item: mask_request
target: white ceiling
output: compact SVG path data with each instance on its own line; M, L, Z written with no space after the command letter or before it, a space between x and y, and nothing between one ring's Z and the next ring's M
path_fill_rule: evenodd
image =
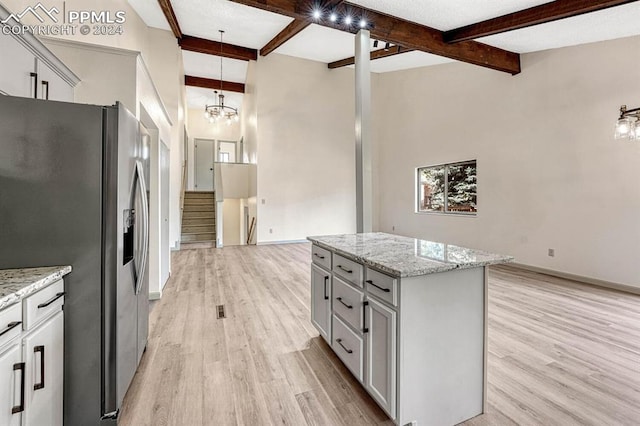
M483 38L478 41L519 53L525 53L636 35L640 34L640 1L571 18ZM215 40L219 40L219 29L225 30L224 42L252 48L260 49L291 22L291 18L224 0L171 0L176 15L184 34ZM548 0L487 0L479 1L457 0L349 0L354 4L432 27L444 31L549 2ZM354 35L313 24L277 49L276 53L327 63L354 56ZM452 60L420 52L411 52L372 61L372 72L381 73L445 63ZM186 74L219 79L219 57L189 52L183 52ZM170 30L156 0L127 0L149 26ZM246 78L246 62L225 59L223 80L244 82ZM202 107L206 89L188 88L188 104ZM240 107L242 95L237 94L239 100L236 106Z
M187 103L189 108L202 109L204 114L204 106L207 104L217 104L218 102L213 89L208 89L188 86L186 89L187 93ZM240 109L242 105L243 94L239 93L224 91L225 99L225 105Z
M220 57L211 55L187 51L182 51L185 70L185 74L188 75L216 79L221 79L220 70ZM227 58L223 58L223 80L227 81L245 83L248 65L247 61L238 60Z
M549 0L478 0L472 1L464 0L348 0L353 4L425 25L443 31L449 30L509 13L550 2Z
M562 47L632 36L640 34L640 1L628 4L552 22L483 38L478 41L508 50L520 53L526 53Z
M224 41L231 44L258 49L262 47L290 23L293 19L277 14L246 6L226 0L172 0L171 3L180 26L184 34L219 41L219 30L225 30ZM155 0L143 0L157 2Z

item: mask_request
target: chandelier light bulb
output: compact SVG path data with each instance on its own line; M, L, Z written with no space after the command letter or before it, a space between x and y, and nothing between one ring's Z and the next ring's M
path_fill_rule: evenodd
M237 123L240 119L240 118L238 114L237 113L234 117L234 119Z
M204 115L205 119L209 119L210 118L210 114L209 110L205 110Z

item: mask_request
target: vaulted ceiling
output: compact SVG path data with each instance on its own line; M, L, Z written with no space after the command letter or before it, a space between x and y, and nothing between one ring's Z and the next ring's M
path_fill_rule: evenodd
M214 101L213 87L219 85L221 55L224 67L223 79L231 85L225 91L227 105L241 107L242 93L228 91L241 89L246 77L247 59L272 52L327 63L332 68L350 65L354 54L354 35L358 28L357 22L347 27L341 20L350 15L358 22L364 16L373 38L380 40L374 48L372 39L372 72L381 73L433 65L459 60L513 74L520 72L519 54L624 37L640 34L640 2L627 0L484 0L351 0L347 3L337 0L128 0L131 5L149 26L172 31L181 42L186 75L194 77L188 81L187 92L189 107L202 108L205 103ZM218 30L225 30L221 54ZM332 12L336 13L336 23L329 18ZM313 16L314 9L322 13Z

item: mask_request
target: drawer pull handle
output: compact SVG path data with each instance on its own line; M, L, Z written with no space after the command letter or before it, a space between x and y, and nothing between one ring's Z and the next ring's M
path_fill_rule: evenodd
M353 273L353 270L347 269L345 268L341 265L337 265L337 267L345 272L350 274Z
M369 331L369 330L366 326L366 313L367 307L369 304L369 302L368 301L364 301L363 304L363 333L368 333Z
M20 400L20 404L16 406L12 407L11 412L13 414L19 413L24 411L25 407L24 400L25 402L25 362L20 362L22 363L17 363L13 365L13 370L14 372L19 370L21 373Z
M23 323L20 321L12 321L14 322L10 322L5 329L5 330L0 333L0 336L2 336L21 324Z
M50 305L57 300L65 295L65 292L59 292L52 298L46 302L42 303L37 306L38 309L46 307Z
M342 340L343 339L339 338L335 340L346 352L350 354L353 353L353 350L349 349L342 344Z
M349 309L353 309L353 306L345 303L342 298L343 297L337 297L336 299L347 308Z
M390 292L390 289L381 287L377 285L371 280L366 280L365 282L387 293Z
M318 254L319 253L314 253L314 256L318 257L319 259L324 260L325 258L326 257Z
M45 346L41 345L42 346L35 346L34 349L34 354L39 353L40 353L41 380L40 383L36 383L34 386L34 390L44 389L45 385Z
M327 294L327 285L329 277L330 276L325 276L324 279L324 300L329 300L329 296Z

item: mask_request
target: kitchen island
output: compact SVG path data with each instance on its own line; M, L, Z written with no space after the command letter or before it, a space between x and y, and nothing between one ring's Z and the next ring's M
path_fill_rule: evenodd
M454 425L484 412L486 404L487 318L487 266L513 261L512 257L494 254L452 245L382 233L341 235L308 237L312 244L311 289L311 319L320 334L373 398L397 425Z

